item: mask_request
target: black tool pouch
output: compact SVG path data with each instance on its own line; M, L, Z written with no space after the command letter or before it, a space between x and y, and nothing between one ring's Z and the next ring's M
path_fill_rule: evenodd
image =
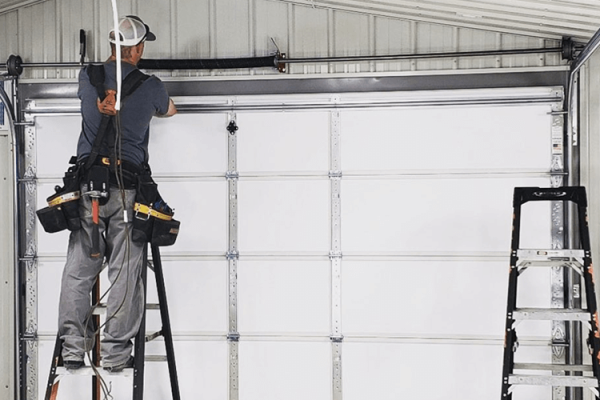
M179 232L180 222L174 219L165 220L158 218L154 218L154 221L152 233L151 244L155 246L169 246L174 244L176 240L177 236Z
M169 246L174 244L178 235L180 222L172 218L173 214L173 210L163 201L157 189L157 185L153 180L150 174L143 174L138 176L138 181L136 197L136 202L134 209L133 230L132 235L133 241L141 243L149 242L153 245L158 246Z
M75 231L81 228L79 212L81 169L80 165L74 165L68 169L63 178L63 187L55 186L55 194L47 198L49 206L39 210L36 213L45 231L49 233L59 232L65 229ZM73 158L70 163L74 164Z

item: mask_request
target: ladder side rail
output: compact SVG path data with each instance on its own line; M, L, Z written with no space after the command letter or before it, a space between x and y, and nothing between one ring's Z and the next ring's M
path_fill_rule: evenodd
M514 328L514 312L516 308L517 286L518 271L517 264L518 259L517 252L519 246L520 236L521 203L518 198L517 187L515 190L515 196L513 204L513 217L511 241L511 251L509 271L508 293L505 332L504 347L503 377L502 386L502 395L501 399L506 400L512 399L512 395L510 391L509 375L512 374L514 366L514 349L517 339L516 332Z
M45 400L53 400L56 398L59 384L59 381L56 381L57 375L57 367L62 364L62 358L61 354L62 348L62 341L60 338L59 334L57 334L55 345L53 352L52 361L48 379L48 383L46 389Z
M158 246L152 245L151 249L157 288L157 292L159 300L160 313L162 325L162 335L164 339L166 354L171 384L171 388L173 400L180 400L180 393L178 381L178 377L176 367L172 333L168 308L162 263Z
M588 343L592 351L592 362L594 374L599 380L600 387L600 333L597 304L595 292L595 281L593 273L593 267L591 253L591 243L589 234L588 219L586 207L579 206L578 213L580 228L580 240L585 253L584 260L584 282L585 286L587 307L591 317Z
M99 367L101 358L100 347L100 334L99 330L100 324L100 315L92 315L92 322L95 333L95 337L94 346L92 350L92 362L94 366ZM97 375L93 375L92 380L92 400L101 400L101 381ZM91 296L92 294L92 304L96 305L100 303L101 294L100 289L100 278L98 276L93 286Z
M133 400L143 400L144 386L145 360L146 328L146 306L144 309L138 333L136 335L134 343L133 388ZM147 245L145 245L143 259L144 264L142 268L142 277L144 296L144 302L146 302L147 292L147 270L148 266L147 255Z

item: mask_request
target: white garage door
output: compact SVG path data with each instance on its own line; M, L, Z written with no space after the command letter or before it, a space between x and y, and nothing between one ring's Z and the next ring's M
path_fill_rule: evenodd
M499 397L512 213L512 194L514 186L550 186L550 167L561 146L553 146L553 133L562 142L562 116L553 114L561 108L562 92L554 88L433 92L177 99L183 112L171 119L154 121L150 146L151 164L162 193L182 222L178 242L162 250L182 399L280 400L447 399L475 400ZM37 182L37 207L41 208L66 169L68 157L74 153L81 119L74 113L64 112L64 103L31 102L28 116L35 117L35 127L29 129L30 155ZM37 315L39 340L38 365L39 398L43 398L56 329L58 289L67 241L66 232L50 235L37 228ZM551 209L546 203L524 205L522 247L547 248L551 247ZM521 356L532 362L552 362L550 322L520 326ZM550 272L533 270L520 284L522 306L551 306ZM171 398L167 369L164 363L147 365L146 396L148 400ZM60 399L78 399L90 392L87 378L66 377L61 385ZM551 388L516 388L514 399L549 395ZM115 377L113 395L129 399L131 386ZM149 312L149 331L160 326L158 316ZM149 343L148 353L161 354L163 343ZM239 129L232 135L225 129L233 119ZM155 301L154 287L149 285L149 301Z

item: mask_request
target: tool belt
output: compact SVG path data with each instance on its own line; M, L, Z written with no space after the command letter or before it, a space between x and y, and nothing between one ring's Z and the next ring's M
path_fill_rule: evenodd
M149 242L153 245L158 246L168 246L175 243L179 230L180 222L173 218L174 212L161 197L158 191L158 186L153 180L149 168L146 174L138 175L136 194L136 198L134 206L133 231L132 234L133 241L142 243Z
M168 246L175 243L179 230L180 222L173 218L174 212L161 197L158 191L158 186L152 178L150 167L146 164L141 166L120 159L116 163L119 167L123 188L136 190L132 236L133 241L140 243L148 242L156 246ZM57 232L67 229L74 232L82 227L79 212L79 200L82 195L80 189L82 184L88 185L88 190L96 190L113 186L119 186L114 172L110 172L110 161L108 157L97 157L89 168L85 168L87 160L76 161L75 157L71 157L71 165L63 178L64 185L55 187L55 194L47 198L48 206L35 212L45 231L49 233ZM100 205L106 204L108 196L100 199Z

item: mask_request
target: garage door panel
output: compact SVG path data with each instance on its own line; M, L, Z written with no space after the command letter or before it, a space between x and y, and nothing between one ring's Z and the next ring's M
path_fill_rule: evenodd
M303 400L307 399L322 400L331 400L331 345L326 342L268 342L240 341L239 348L239 373L239 387L244 388L239 395L240 400L260 399L265 400L279 400L283 398L291 400Z
M464 252L507 251L510 247L513 190L515 186L545 186L548 178L508 179L432 179L417 180L342 180L342 187L342 247L344 251L431 252L451 253ZM526 217L528 221L535 221L535 232L523 238L523 244L537 248L550 248L550 213L548 204L534 205L535 213Z
M226 181L203 181L167 182L158 180L159 190L164 200L175 210L175 218L181 222L180 230L176 243L172 246L162 248L162 253L185 252L191 253L204 252L218 252L225 253L227 249L227 243L228 215L227 202L228 194Z
M395 170L465 170L498 169L512 170L527 169L547 170L551 164L551 139L548 128L552 120L550 105L491 106L416 108L347 111L341 112L342 152L342 165L344 170L374 171Z
M248 172L290 172L309 171L327 172L329 168L329 113L325 111L297 112L280 112L244 113L238 114L237 122L239 129L237 136L238 152L238 169L241 174Z
M400 261L345 261L343 265L342 282L342 317L344 332L350 335L360 334L392 336L396 335L449 337L456 336L466 336L501 337L504 331L508 277L508 258L503 261L456 261L422 260ZM530 285L538 286L540 281L549 282L550 277L548 269L534 269L524 274L519 293L525 295L519 305L523 307L550 307L550 287L545 291L532 291ZM531 327L526 334L538 336L549 336L548 325Z
M330 329L330 267L328 261L251 261L241 260L238 265L238 327L241 334L247 334L282 332L290 334L319 334L327 337Z
M38 304L38 328L40 332L56 334L58 327L58 312L60 289L61 285L62 273L64 266L64 261L40 261L38 264L38 281L42 283L38 285L38 294L40 301Z
M239 251L262 252L311 252L318 251L327 253L330 247L329 216L329 193L330 183L326 180L284 180L263 181L240 180L238 184L238 219Z
M35 118L37 157L37 177L62 177L69 166L69 159L77 154L77 144L81 129L81 117L78 115L74 116L38 116Z
M370 398L382 400L395 400L401 398L438 399L458 398L466 400L477 400L497 397L500 392L502 357L502 346L477 345L397 343L363 343L349 342L344 344L343 370L344 374L343 388L345 400L360 400Z
M218 261L206 260L187 261L163 260L163 270L172 330L177 334L192 333L214 333L225 334L227 330L227 305L228 265L225 260ZM155 281L155 277L152 271L148 271L148 288L147 303L158 303ZM159 311L148 311L148 326L160 329L161 325Z
M174 348L179 378L180 391L182 399L226 399L229 390L228 381L228 343L224 340L219 341L211 340L180 340L175 337ZM151 396L156 399L172 399L167 362L146 362L146 368L145 385L144 389L145 397ZM149 343L147 354L157 354L164 355L164 342ZM124 392L119 398L131 399L131 381L129 381L129 391Z
M150 164L155 175L174 175L215 174L222 175L227 171L228 151L228 135L226 128L228 121L227 114L179 114L169 119L154 119L151 125L151 131L149 144Z
M218 341L204 340L200 341L180 340L174 340L174 348L179 376L179 386L182 399L187 398L227 399L228 390L228 345L226 341ZM145 367L144 393L146 397L160 399L172 397L168 371L166 362L146 362ZM60 379L59 400L80 400L83 394L89 394L92 389L90 378L67 374ZM40 399L44 397L54 346L54 338L40 340L38 348L39 362L38 391ZM132 378L116 375L111 377L113 397L117 399L130 399L132 394ZM164 343L156 341L147 344L146 354L164 355ZM185 379L185 371L194 371L194 379Z

